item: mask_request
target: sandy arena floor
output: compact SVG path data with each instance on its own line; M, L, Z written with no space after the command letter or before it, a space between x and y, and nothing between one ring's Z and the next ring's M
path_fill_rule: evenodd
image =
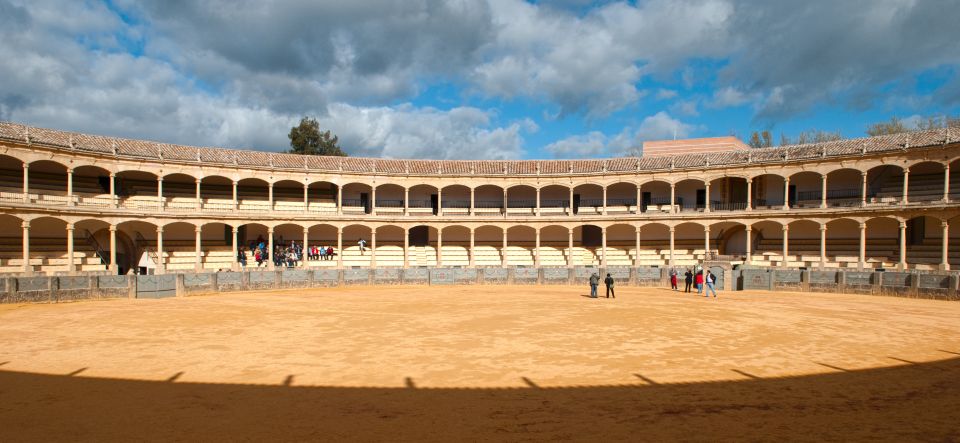
M229 294L160 300L128 300L0 307L0 440L225 439L355 439L580 440L855 439L960 441L960 303L853 295L740 292L707 299L659 289L619 288L618 299L588 299L580 287L386 287L378 286Z

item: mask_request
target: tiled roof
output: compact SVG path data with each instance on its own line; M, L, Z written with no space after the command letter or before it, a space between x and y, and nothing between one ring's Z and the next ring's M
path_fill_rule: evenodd
M583 160L526 160L508 161L412 160L309 156L246 150L186 146L83 134L28 126L7 122L0 122L0 139L23 143L27 142L59 148L136 158L191 163L234 164L251 167L268 167L288 169L307 169L313 171L340 171L367 173L430 175L504 175L533 175L596 174L604 171L617 172L646 171L774 162L886 152L912 148L960 142L960 128L941 129L773 148L742 150L704 154L684 154L656 157L631 157Z

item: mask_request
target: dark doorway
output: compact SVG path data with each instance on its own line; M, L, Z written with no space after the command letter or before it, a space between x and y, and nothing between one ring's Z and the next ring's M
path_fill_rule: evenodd
M364 213L366 214L370 214L371 213L371 209L369 195L368 193L360 193L360 197L361 205L364 209Z
M581 195L579 194L574 194L573 197L573 212L574 214L578 214L579 209L581 201Z
M582 246L592 246L596 247L602 245L602 230L600 227L592 225L583 225L582 228L582 241L581 239Z
M797 199L797 190L795 185L789 185L788 190L787 203L789 207L794 207L796 203Z
M906 226L906 230L907 240L909 245L921 245L925 236L925 220L922 218L916 218L907 221Z
M421 225L410 228L408 232L408 240L410 246L427 246L429 242L429 227Z
M696 192L696 206L699 210L700 209L704 208L706 203L706 196L705 189L697 189Z
M650 192L642 192L641 198L642 202L641 208L641 212L646 212L648 205L650 205L652 200L652 197Z
M438 210L439 202L438 195L436 194L431 194L430 200L431 202L431 206L433 215L438 215Z

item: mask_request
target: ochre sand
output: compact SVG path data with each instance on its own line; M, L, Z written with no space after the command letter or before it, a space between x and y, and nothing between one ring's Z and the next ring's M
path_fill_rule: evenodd
M960 434L960 303L858 295L751 292L722 293L716 300L660 289L620 287L617 299L588 299L584 288L507 286L399 287L378 286L240 293L158 300L128 300L0 307L0 440L164 440L309 439L410 440L663 440L791 440L853 439L958 441Z

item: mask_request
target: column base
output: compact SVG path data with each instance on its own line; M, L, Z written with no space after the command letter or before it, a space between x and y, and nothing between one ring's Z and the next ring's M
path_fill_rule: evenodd
M938 266L938 270L943 271L949 271L950 269L950 265L948 264L941 264Z

